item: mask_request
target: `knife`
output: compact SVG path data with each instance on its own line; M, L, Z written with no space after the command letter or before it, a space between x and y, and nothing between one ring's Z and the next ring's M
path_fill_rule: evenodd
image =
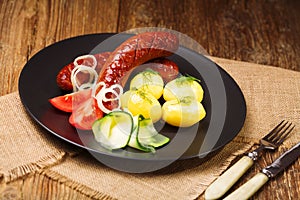
M270 165L263 169L257 174L247 182L236 190L227 196L224 200L236 200L247 199L249 198L261 188L269 179L274 177L294 162L300 155L300 142L293 147L289 150L283 154Z

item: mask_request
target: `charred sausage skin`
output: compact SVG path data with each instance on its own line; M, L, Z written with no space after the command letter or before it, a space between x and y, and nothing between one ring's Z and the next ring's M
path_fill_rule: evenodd
M59 72L56 77L56 82L59 88L63 89L61 90L72 91L73 89L73 87L71 81L71 73L72 71L75 67L73 62L71 62L71 63L63 67ZM98 73L100 72L103 66L110 54L110 52L104 52L102 53L96 54L94 55L97 61L97 65L95 69ZM91 66L92 64L90 59L86 58L82 59L80 59L78 60L78 64L82 64L84 65Z
M158 72L162 77L165 83L166 83L175 78L176 78L179 73L179 69L177 65L177 64L170 60L162 57L163 58L159 58L149 61L148 63L151 69ZM71 73L74 68L75 67L73 62L72 62L61 69L57 75L56 81L59 88L63 89L61 90L69 91L73 90L73 88L71 80ZM106 60L109 56L111 52L107 52L103 53L94 55L95 56L97 60L97 64L96 71L99 73L103 66ZM78 61L80 65L81 64L87 64L84 62L88 62L89 61L84 61L84 59Z
M160 74L164 81L166 83L174 79L178 76L179 72L179 68L176 63L166 58L159 58L152 61L151 60L150 67L151 69L158 72Z
M109 52L105 52L94 55L97 61L96 71L99 73L103 67L107 69L102 71L98 81L104 81L109 86L119 82L122 77L133 68L150 60L157 58L160 58L150 62L161 63L162 65L153 67L154 71L156 69L162 72L168 72L170 77L165 79L173 78L171 74L178 72L178 66L173 62L164 58L171 55L178 47L178 38L173 34L166 32L149 32L137 35L130 38L119 46L113 53ZM72 62L61 69L57 75L56 80L58 87L66 91L72 91L73 87L71 81L71 73L75 66L73 62ZM92 65L90 59L87 58L78 60L78 64L82 64L88 66ZM168 73L162 73L163 79Z
M124 87L124 81L122 84L122 78L127 76L130 71L136 67L146 62L156 58L165 57L172 55L178 48L179 42L178 38L175 34L167 32L146 32L134 36L130 38L124 42L116 49L111 54L104 65L99 75L98 82L103 81L106 85L108 87L115 84L120 84Z

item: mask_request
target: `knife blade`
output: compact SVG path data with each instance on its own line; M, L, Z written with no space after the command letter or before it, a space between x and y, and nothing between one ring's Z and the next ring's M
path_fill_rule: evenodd
M236 190L227 196L224 200L236 200L247 199L249 198L261 188L269 179L274 177L285 169L295 161L297 160L300 155L300 142L294 146L283 154L270 165L261 170L261 171L252 178L247 182Z

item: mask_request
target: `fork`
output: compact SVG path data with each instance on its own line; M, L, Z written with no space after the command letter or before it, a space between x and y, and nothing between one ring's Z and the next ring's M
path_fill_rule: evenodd
M217 199L223 196L234 184L238 180L254 163L261 155L263 151L267 149L269 150L273 150L277 149L279 145L283 143L283 142L289 135L295 126L290 122L283 120L266 135L260 140L260 145L258 148L244 156L237 162L231 167L227 170L206 189L205 195L205 199Z

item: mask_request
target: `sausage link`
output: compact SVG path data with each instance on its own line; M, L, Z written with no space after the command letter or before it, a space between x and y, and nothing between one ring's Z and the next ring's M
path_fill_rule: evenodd
M151 69L156 71L159 72L163 79L165 83L169 82L169 81L174 79L178 74L178 68L177 64L170 60L166 58L160 58L149 61L148 64L150 64ZM73 88L71 81L71 73L74 68L74 63L72 62L61 69L57 75L56 82L57 80L57 84L62 90L71 91ZM97 62L96 71L99 73L110 54L112 52L106 52L102 53L93 55L96 57ZM89 61L88 59L81 59L77 61L80 65L81 64L89 66L92 65Z
M150 66L149 68L150 68L155 71L156 71L160 74L164 81L166 83L174 79L178 76L179 72L179 68L176 63L166 58L159 58L154 60L153 60L149 62Z
M122 81L122 77L128 77L128 73L134 68L150 60L161 57L166 57L171 55L177 50L179 45L179 41L176 35L172 33L166 32L146 32L134 36L130 38L124 42L114 51L111 54L104 65L99 75L98 82L103 81L106 85L108 87L115 84L120 84L124 87L124 81Z
M56 77L56 82L59 88L60 88L63 90L69 91L73 90L73 87L71 81L71 73L74 68L75 67L73 62L63 67L59 72ZM95 70L99 73L110 54L110 52L104 52L102 53L96 54L94 55L97 61L97 64ZM88 58L83 58L85 59L80 59L77 61L79 65L80 64L88 66L91 66L93 61L92 60ZM83 82L86 77L81 77L82 80L83 78Z

